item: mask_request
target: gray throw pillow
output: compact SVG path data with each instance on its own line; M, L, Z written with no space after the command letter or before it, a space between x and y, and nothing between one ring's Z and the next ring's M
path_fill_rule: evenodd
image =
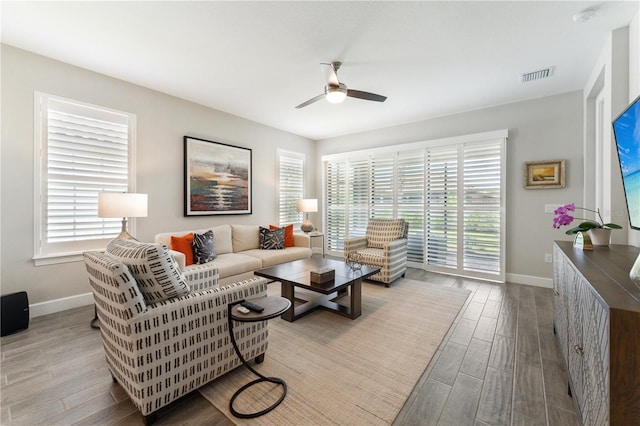
M215 259L216 255L214 245L213 235L213 231L209 230L203 234L194 233L194 236L192 244L194 261L195 264L203 264L211 261Z
M264 227L259 227L259 248L267 250L283 249L285 248L284 243L285 228L279 228L271 230Z

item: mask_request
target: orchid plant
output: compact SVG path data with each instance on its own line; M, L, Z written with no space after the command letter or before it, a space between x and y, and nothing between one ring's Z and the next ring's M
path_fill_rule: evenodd
M600 222L583 218L577 218L585 221L573 228L566 231L566 234L571 235L575 234L579 232L584 232L594 228L615 229L621 229L622 227L613 223L606 223L605 225L598 209L594 210L581 207L576 207L574 203L570 203L560 207L554 211L555 216L553 220L553 227L556 229L571 224L576 218L569 213L574 212L578 209L596 213L600 221Z

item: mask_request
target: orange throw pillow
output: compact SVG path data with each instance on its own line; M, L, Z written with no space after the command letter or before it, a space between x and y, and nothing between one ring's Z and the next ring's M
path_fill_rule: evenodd
M294 247L293 224L290 224L285 226L285 237L284 246L287 247ZM274 225L270 225L269 228L271 230L279 228L279 227Z
M171 236L171 249L182 253L186 256L185 263L186 266L193 264L194 260L193 255L192 242L194 237L194 233L190 233L180 237L175 236Z

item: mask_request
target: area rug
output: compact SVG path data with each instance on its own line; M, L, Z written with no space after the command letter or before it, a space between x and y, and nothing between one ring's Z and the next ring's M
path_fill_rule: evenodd
M200 389L200 393L231 420L237 424L268 425L374 425L391 424L403 406L469 295L469 290L451 288L408 279L400 279L389 287L365 281L362 286L362 316L353 320L325 311L317 310L292 323L277 318L269 321L269 344L264 363L251 365L263 375L281 378L287 383L288 392L284 401L274 410L256 419L245 420L236 418L230 413L228 405L234 392L256 377L244 367L237 368ZM281 388L272 384L259 384L242 393L233 406L240 412L253 412L262 410L276 400L281 393ZM279 282L268 285L270 294L280 294Z

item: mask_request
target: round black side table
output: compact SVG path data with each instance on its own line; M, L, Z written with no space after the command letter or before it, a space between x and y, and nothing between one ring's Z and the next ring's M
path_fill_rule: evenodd
M289 309L291 302L285 298L278 296L267 296L267 297L248 300L253 303L261 306L265 309L260 313L252 311L246 314L239 312L237 308L245 299L228 304L228 327L232 344L237 355L245 367L259 378L242 386L239 390L235 392L230 401L229 406L231 413L238 418L253 418L261 416L271 411L283 401L287 392L287 386L283 379L272 377L267 377L259 373L249 365L242 355L237 345L233 331L233 321L242 322L257 322L271 319L279 316ZM242 392L254 385L262 382L269 382L283 386L283 391L281 397L272 405L260 411L253 413L238 413L233 406L235 400Z

